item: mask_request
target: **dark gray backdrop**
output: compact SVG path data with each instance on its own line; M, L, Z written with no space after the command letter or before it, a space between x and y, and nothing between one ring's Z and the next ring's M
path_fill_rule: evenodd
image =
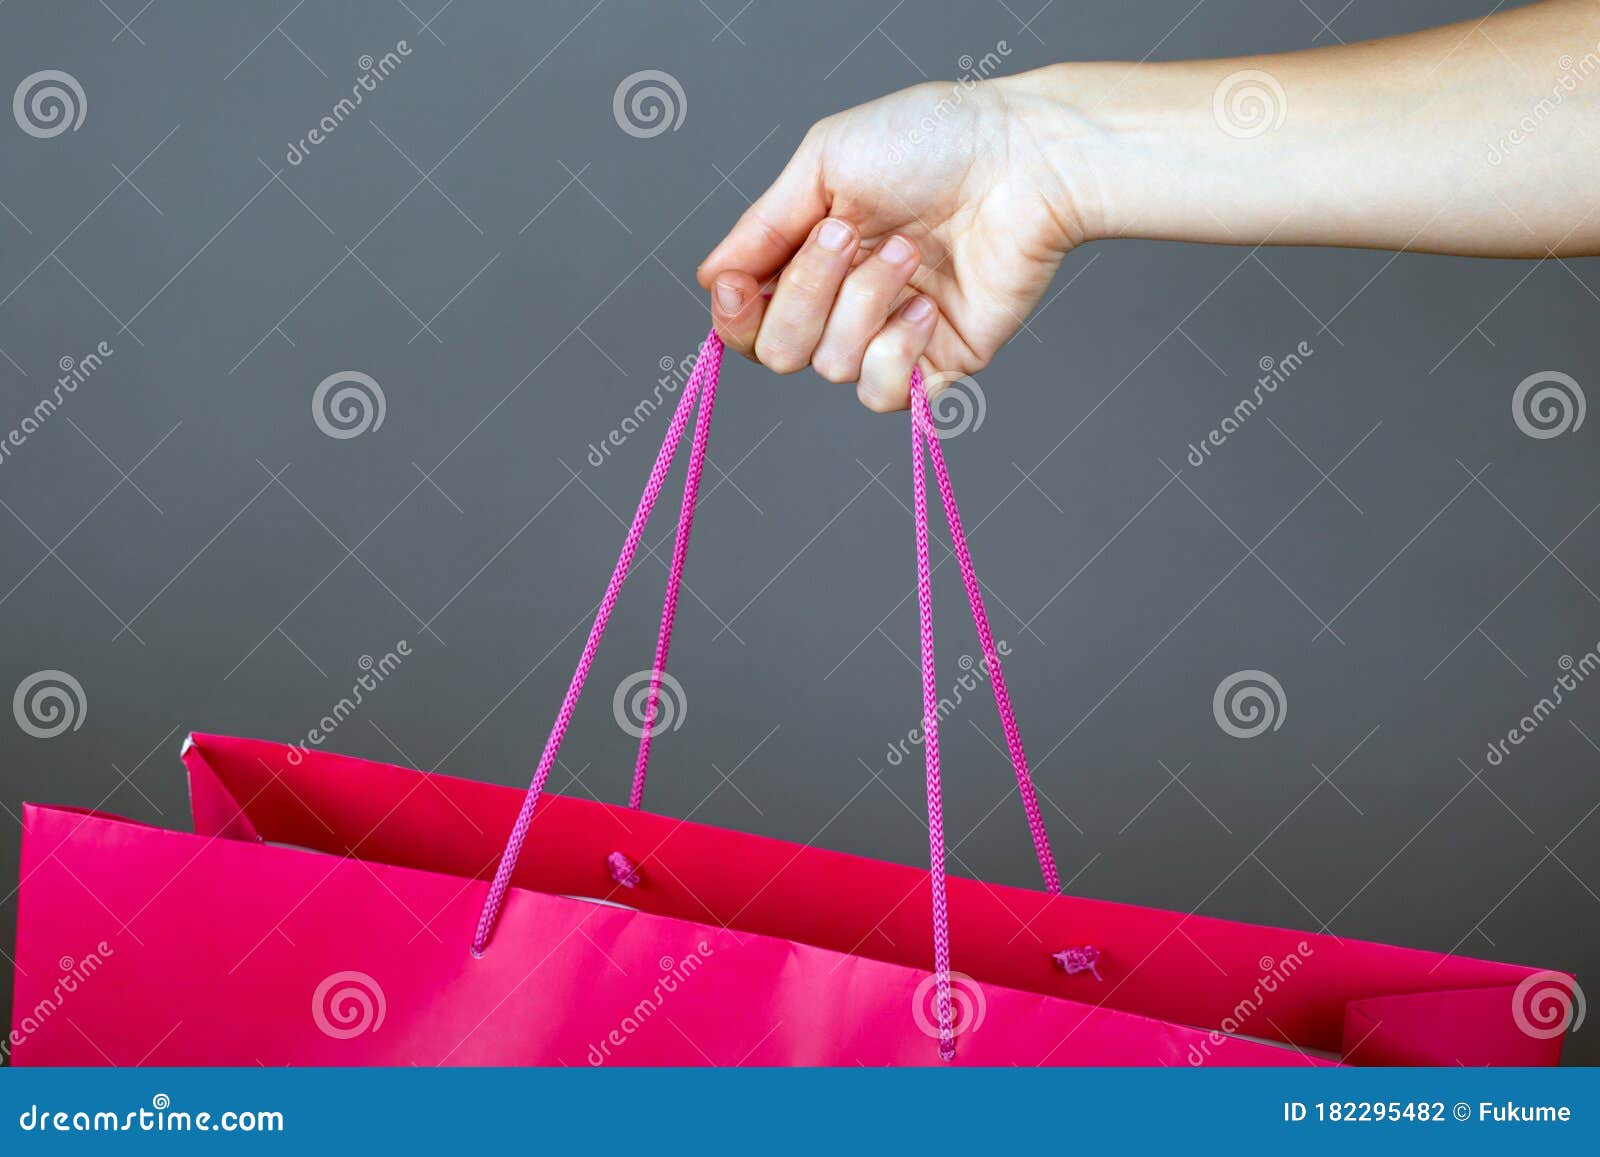
M176 750L189 728L294 740L332 708L373 658L407 640L412 654L328 743L337 750L511 784L527 780L666 418L661 414L596 468L587 457L706 329L693 267L819 115L927 77L949 78L1005 41L1009 69L1069 58L1170 58L1323 46L1481 14L1489 3L1221 0L1128 4L999 0L964 3L483 3L427 0L229 4L14 0L0 10L0 88L53 68L77 79L86 105L79 129L41 140L0 117L0 434L22 423L61 372L105 340L115 352L0 464L0 699L39 671L68 672L83 688L73 730L42 740L0 715L0 873L13 880L21 800L93 806L180 827L188 817ZM1484 751L1600 639L1600 526L1595 424L1533 439L1513 420L1512 393L1529 374L1557 370L1592 388L1600 264L1117 242L1078 251L1026 331L980 377L985 421L946 443L1065 876L1083 894L1575 970L1586 979L1600 963L1600 685L1583 687L1497 768ZM672 814L901 861L926 857L918 759L891 765L886 750L919 716L906 424L809 375L783 379L730 363L672 667L688 700L684 727L659 739L651 806ZM945 725L953 870L1026 886L1036 875L991 703L973 696ZM646 558L616 619L552 786L623 800L634 742L612 720L611 692L648 661L664 567ZM340 370L370 374L385 396L383 424L351 439L327 437L313 420L312 391ZM1239 740L1212 713L1218 683L1248 669L1269 672L1284 689L1277 729ZM682 124L652 137L625 133L612 112L618 84L652 68L682 85ZM1201 468L1184 459L1275 360L1305 341L1315 352ZM400 39L411 54L298 166L285 153ZM942 686L975 648L954 567L939 568ZM1568 1059L1600 1061L1593 1029L1573 1036ZM8 952L15 907L0 905Z

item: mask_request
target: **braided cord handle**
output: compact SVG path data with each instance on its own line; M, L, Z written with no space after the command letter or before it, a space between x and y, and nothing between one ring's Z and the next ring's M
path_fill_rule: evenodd
M912 379L912 465L923 710L923 724L934 950L935 995L940 1057L948 1062L956 1057L950 978L950 962L945 845L942 805L941 760L939 738L940 719L934 647L924 442L934 440L931 414L928 410L924 383L919 368L914 368Z
M922 440L926 439L954 547L1024 809L1046 891L1060 893L1060 881L1039 804L982 593L927 397L920 366L912 373L914 486L922 497L918 518L926 522L926 483L922 465ZM709 388L697 421L671 565L669 571L654 665L630 797L630 808L642 807L659 694L660 676L666 667L689 540L692 530L716 390L716 375L722 350L719 342ZM668 439L681 438L681 431L668 430Z
M985 606L980 581L975 569L920 368L913 369L911 396L914 459L913 484L918 496L916 518L926 523L926 483L921 467L922 441L926 443L972 615L1036 853L1047 891L1057 895L1061 890L1059 876L1038 803L1029 761L1024 749L999 654ZM925 657L925 666L931 663L931 645ZM927 565L919 548L919 567Z
M473 955L481 956L498 920L513 871L523 846L538 801L557 757L599 645L672 464L696 398L704 393L691 459L690 483L686 483L684 503L669 579L667 599L650 691L649 717L653 719L661 669L668 647L695 498L689 488L697 485L721 367L723 343L713 330L704 343L672 418L581 655L486 896L472 944ZM649 745L642 745L634 795L642 793L642 776Z
M934 933L934 956L940 1056L949 1061L955 1056L939 741L939 714L933 639L925 451L933 469L1045 885L1050 893L1060 893L1060 884L1002 667L919 367L913 370L911 384L914 507L931 880ZM629 806L641 807L662 676L667 661L704 464L724 344L713 330L707 337L672 418L571 681L485 899L471 949L481 957L498 920L513 871L598 648L698 398L700 402L668 579Z
M714 356L715 362L708 370L708 380L697 418L686 476L672 558L670 563L657 644L630 796L630 808L641 808L658 708L661 674L666 670L683 573L696 510L715 400L723 344L713 330L700 357ZM717 343L714 354L709 352L713 341Z
M921 659L921 672L934 950L935 997L941 1059L948 1061L955 1058L955 1030L951 995L949 929L942 800L939 697L937 687L932 613L927 496L924 448L932 465L981 647L1046 887L1053 895L1060 892L1059 877L1037 801L1030 769L976 574L920 367L915 367L911 379L912 468Z

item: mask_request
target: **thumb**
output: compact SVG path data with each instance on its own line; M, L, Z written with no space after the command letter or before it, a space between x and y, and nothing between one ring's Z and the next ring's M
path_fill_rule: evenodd
M730 270L745 273L764 283L779 272L807 238L815 225L827 215L828 200L822 185L821 151L809 134L776 180L742 215L733 228L702 262L696 274L701 287L709 289L719 273Z

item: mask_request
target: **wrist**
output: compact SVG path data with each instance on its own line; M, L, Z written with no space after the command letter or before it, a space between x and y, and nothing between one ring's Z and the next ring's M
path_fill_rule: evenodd
M1006 79L1007 96L1067 206L1062 212L1080 222L1083 240L1135 237L1236 242L1243 238L1206 208L1210 204L1228 204L1242 224L1258 215L1256 202L1276 196L1283 181L1257 181L1254 176L1274 151L1275 139L1258 139L1271 130L1282 108L1269 88L1247 96L1257 102L1245 113L1268 118L1265 122L1234 124L1232 109L1216 107L1220 84L1232 70L1245 80L1263 73L1238 71L1234 60L1184 63L1072 63L1056 65Z
M1122 118L1112 105L1116 81L1106 78L1104 65L1071 63L1054 65L995 81L1012 118L1021 144L1017 151L1035 166L1030 177L1050 202L1053 213L1063 226L1065 247L1119 235L1126 220L1115 177L1126 165L1118 159L1122 144Z

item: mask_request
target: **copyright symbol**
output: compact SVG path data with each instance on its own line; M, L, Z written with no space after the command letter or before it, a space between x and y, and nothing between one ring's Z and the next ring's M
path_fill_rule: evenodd
M1471 1108L1466 1102L1459 1102L1454 1105L1453 1112L1456 1119L1463 1122L1469 1120L1471 1113Z

